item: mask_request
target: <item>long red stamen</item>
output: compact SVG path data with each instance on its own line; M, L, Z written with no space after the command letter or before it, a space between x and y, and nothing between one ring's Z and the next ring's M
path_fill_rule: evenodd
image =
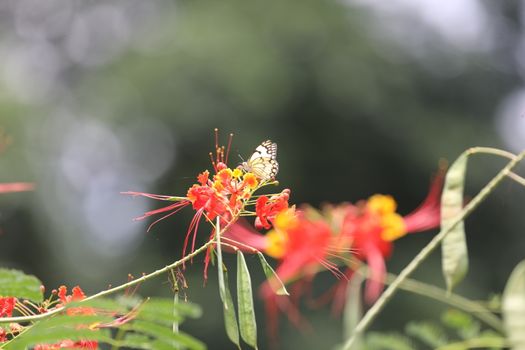
M186 200L185 201L177 202L170 205L166 207L161 208L146 212L145 215L132 219L136 221L144 219L150 216L169 211L174 210L179 210L184 207L190 204L191 202Z
M175 214L187 205L190 203L185 203L185 204L176 209L170 213L158 219L148 226L147 232L149 232L154 225L158 223L158 222L171 216Z
M319 263L323 266L329 271L338 279L345 279L346 277L339 269L336 265L324 259L318 258L320 259L317 259Z
M230 133L228 141L227 150L226 148L225 164L229 163L228 162L229 155L231 147L233 137L233 133Z
M198 228L197 224L200 220L203 214L204 210L202 208L197 211L197 212L190 223L184 242L183 247L183 251L182 256L184 257L186 254L187 247L189 240L189 236L190 238L192 231L196 236L196 228ZM185 268L185 264L183 262L183 268Z
M193 236L192 243L191 252L192 254L195 250L195 246L197 234L198 228L200 221L200 216L199 218L196 222L194 231ZM191 259L191 262L193 262L193 259Z
M126 192L121 192L121 194L128 195L137 196L141 196L153 199L160 200L171 200L175 197L174 196L162 195L153 194L141 192L128 191Z

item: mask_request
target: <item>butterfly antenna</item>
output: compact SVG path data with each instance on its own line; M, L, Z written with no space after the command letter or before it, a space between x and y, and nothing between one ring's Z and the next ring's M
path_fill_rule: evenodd
M232 141L234 133L230 133L229 136L228 143L226 151L225 160L225 164L227 164L230 151Z

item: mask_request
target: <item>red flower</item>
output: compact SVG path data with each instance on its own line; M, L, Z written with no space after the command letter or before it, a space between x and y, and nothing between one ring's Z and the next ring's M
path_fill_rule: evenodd
M75 341L68 339L52 344L39 344L34 347L35 350L49 350L65 348L83 349L90 350L98 348L98 342L91 340L81 340ZM76 285L72 290L72 294L67 296L67 287L63 285L58 288L58 296L60 303L55 307L62 307L69 303L83 300L86 296L80 287ZM75 307L66 309L67 315L94 315L96 314L94 309L90 307ZM89 327L86 325L81 325L80 328Z
M288 202L290 193L290 189L284 189L280 194L273 196L269 199L268 197L263 195L257 199L256 206L256 214L255 227L258 229L271 229L271 224L269 223L274 220L277 214L288 208Z
M67 295L67 287L63 285L59 287L58 294L59 299L65 304L74 301L79 301L84 299L85 295L81 288L79 286L75 286L72 290L72 294L71 295Z
M227 148L218 145L218 136L216 132L215 154L210 153L214 173L212 177L207 169L197 176L197 182L188 189L185 197L158 195L136 192L128 192L124 194L137 195L160 200L176 202L166 207L150 211L135 219L140 220L153 215L166 214L149 226L148 230L159 221L164 219L176 213L183 208L191 205L195 213L189 225L183 244L183 255L184 257L191 240L191 253L195 250L197 231L202 218L215 226L215 221L218 217L221 228L231 225L241 216L254 215L254 211L246 209L247 206L256 206L255 211L258 217L258 222L262 221L264 227L269 228L277 213L288 207L289 190L285 190L280 194L271 197L261 196L256 203L252 198L255 191L270 183L264 182L253 173L247 172L241 167L231 168L227 166L228 155L231 144L231 135L229 140ZM210 246L205 259L205 277L207 267L214 247ZM216 229L212 228L210 240L214 238Z
M17 182L15 183L0 183L0 193L6 193L21 192L30 191L34 190L35 186L33 183Z
M385 259L390 257L393 249L393 241L409 233L419 232L438 227L440 222L440 198L443 181L443 174L439 174L434 180L426 198L418 208L408 215L403 217L396 213L396 204L392 196L378 195L371 196L363 206L343 205L337 209L345 213L342 223L342 234L348 237L355 252L356 257L367 262L369 267L369 276L365 293L365 298L369 303L374 301L381 293L386 272Z
M61 307L66 305L67 303L79 301L85 299L85 294L79 286L75 286L72 290L72 294L67 296L67 287L63 285L59 287L58 294L59 299L62 303L58 304L57 303L57 307ZM74 308L70 308L66 311L68 315L95 315L94 309L89 307L76 307Z
M39 344L34 347L34 350L52 350L65 348L70 349L79 349L94 350L98 348L98 342L96 341L82 340L78 341L68 340L64 340L54 344Z
M312 211L297 211L293 208L283 209L272 218L274 228L265 235L260 234L246 224L236 223L222 236L225 241L246 252L262 251L268 255L278 260L276 272L283 283L294 283L293 295L294 300L275 294L269 280L261 286L261 295L265 301L270 335L275 336L277 332L278 316L279 310L285 313L291 321L298 326L303 323L296 303L303 292L301 281L310 280L320 271L327 269L338 277L344 277L333 260L344 259L337 247L341 238L334 234L328 223L320 215L310 215ZM272 212L271 207L266 205L266 201L261 199L260 206L268 213Z
M290 286L294 299L275 295L267 282L261 287L261 294L265 300L271 334L276 335L277 315L278 310L285 312L290 320L297 325L302 324L297 302L318 271L326 269L342 280L327 295L334 303L334 309L340 311L343 307L347 281L352 275L355 265L350 266L344 274L338 268L334 261L342 261L348 265L352 253L357 259L368 262L370 276L365 291L365 299L370 302L376 299L382 291L384 277L386 273L385 259L391 255L393 248L393 241L409 233L422 231L437 227L439 223L440 195L443 177L437 176L427 197L420 207L404 218L396 212L396 203L392 197L383 195L374 195L365 202L361 202L356 205L348 204L326 207L321 213L309 208L294 213L292 209L284 210L275 216L267 198L259 199L256 208L258 222L264 227L272 223L274 228L265 235L259 234L253 229L244 224L237 223L223 235L224 240L245 252L260 250L279 261L276 272L282 281Z
M17 300L15 297L0 297L0 317L11 317L13 312L14 307Z

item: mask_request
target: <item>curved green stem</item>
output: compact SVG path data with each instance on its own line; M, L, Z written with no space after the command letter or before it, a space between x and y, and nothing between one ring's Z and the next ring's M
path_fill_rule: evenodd
M525 156L525 150L513 159L472 199L448 226L442 229L414 258L401 272L393 282L388 287L375 303L368 311L357 325L352 335L344 344L342 350L350 350L358 337L360 337L398 290L400 286L440 244L441 242L452 229L469 215L477 208L503 179L508 176L511 171ZM476 148L472 148L467 151L470 154L477 153Z
M446 350L469 349L492 348L506 348L510 346L510 345L506 339L502 337L485 337L481 338L476 338L470 339L463 341L452 343L442 346L435 350Z
M487 147L473 147L475 148L471 148L473 154L474 153L481 153L497 155L498 156L513 160L517 157L515 154L503 150ZM512 179L522 185L525 186L525 178L524 178L517 174L511 171L510 171L508 175L508 177Z
M407 278L400 284L399 288L409 292L421 295L438 301L464 311L472 315L492 328L500 333L504 333L504 328L502 320L481 304L454 293L446 291L436 286L412 279ZM390 284L398 277L390 272L387 276L387 283Z
M120 285L100 292L90 296L81 301L82 302L109 295L144 282L179 266L206 250L210 245L215 244L215 240L210 240L198 249L171 264L143 276ZM0 323L23 322L35 321L47 318L64 310L64 307L60 307L43 314L28 316L18 317L0 318Z

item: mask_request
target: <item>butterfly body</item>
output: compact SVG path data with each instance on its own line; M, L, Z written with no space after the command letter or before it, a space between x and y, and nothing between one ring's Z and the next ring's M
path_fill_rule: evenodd
M242 163L242 167L246 172L250 172L263 181L268 180L273 180L277 174L279 169L278 163L276 159L277 153L277 144L270 140L266 140L259 145L247 161Z

